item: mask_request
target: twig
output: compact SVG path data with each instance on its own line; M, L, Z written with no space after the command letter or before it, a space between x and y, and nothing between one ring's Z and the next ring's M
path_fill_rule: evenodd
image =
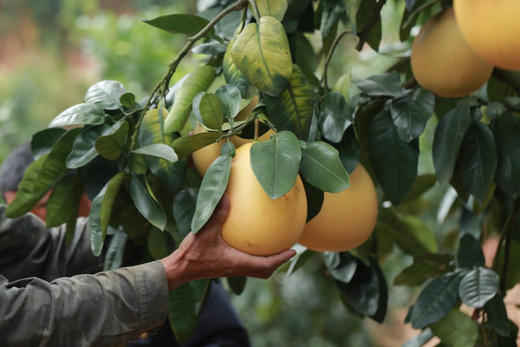
M374 25L376 24L380 17L380 12L387 0L379 0L378 4L377 2L376 13L372 19L369 23L358 36L359 36L359 40L356 48L359 52L361 50L369 35Z
M328 83L327 78L327 71L334 52L342 37L353 32L350 30L345 30L336 37L332 44L327 56L324 68L323 77L322 75L321 83L325 89L326 88L327 88Z

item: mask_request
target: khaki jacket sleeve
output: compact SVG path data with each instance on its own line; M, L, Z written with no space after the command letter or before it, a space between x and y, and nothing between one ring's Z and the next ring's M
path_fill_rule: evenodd
M5 277L0 276L0 334L3 346L123 346L129 341L138 337L141 332L153 330L166 320L168 291L165 271L161 262L156 261L146 264L99 273L95 275L80 275L68 278L60 278L50 283L37 278L24 279L9 283Z

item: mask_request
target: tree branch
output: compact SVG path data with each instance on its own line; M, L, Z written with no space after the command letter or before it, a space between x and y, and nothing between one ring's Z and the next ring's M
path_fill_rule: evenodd
M322 75L321 83L326 89L328 85L327 76L327 70L336 47L343 36L353 32L350 30L345 30L336 37L332 44L327 56L324 68L323 77Z

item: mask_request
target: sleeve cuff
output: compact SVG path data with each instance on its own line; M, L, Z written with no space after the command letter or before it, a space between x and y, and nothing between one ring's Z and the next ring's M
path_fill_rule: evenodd
M159 261L155 261L133 267L136 275L137 289L139 297L141 315L140 324L140 331L150 331L164 323L167 316L168 289L166 273L163 264Z

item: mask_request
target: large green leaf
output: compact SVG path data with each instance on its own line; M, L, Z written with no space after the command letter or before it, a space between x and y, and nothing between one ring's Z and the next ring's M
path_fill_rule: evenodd
M96 256L99 256L102 250L105 238L112 214L112 208L126 175L124 172L119 172L108 182L93 200L90 211L89 219L90 241L92 253Z
M137 177L132 177L130 181L130 194L134 203L136 207L143 217L145 217L149 222L160 230L164 230L166 223L166 215L163 208L161 204L154 199L151 195L147 188L140 181Z
M380 2L376 0L361 0L356 16L356 27L357 35L360 37L366 38L366 42L376 51L378 51L379 46L382 36L382 25L378 7Z
M511 330L503 297L499 292L494 297L485 304L485 310L487 314L487 321L490 326L501 336L505 337L509 336Z
M177 162L178 158L174 150L169 146L165 144L161 143L156 143L148 145L136 149L131 152L141 154L158 158L163 159L172 163Z
M275 17L265 16L260 18L259 23L251 23L246 26L238 37L234 45L231 49L231 53L233 60L241 72L247 77L250 82L263 92L272 96L277 96L287 87L292 71L292 62L290 49L288 39L282 24Z
M242 97L246 96L250 81L242 74L233 60L231 53L231 49L235 43L238 36L235 34L230 41L227 48L223 59L222 66L225 79L226 83L236 86L240 91Z
M363 80L358 80L354 82L359 89L365 94L372 96L400 97L403 93L403 89L401 85L401 81L398 73L394 71L392 72L380 75L376 75Z
M180 87L175 96L175 99L172 107L166 118L164 125L164 131L166 135L183 129L190 112L191 112L193 99L197 94L206 90L211 84L215 78L216 74L214 68L208 65L203 65L194 69L183 82Z
M308 134L313 111L314 93L313 87L308 83L307 79L297 65L293 65L292 73L290 77L289 86L277 97L272 97L268 95L263 96L269 118L278 130L290 130L297 134L299 138L306 139Z
M193 102L193 111L197 119L208 128L220 130L224 121L224 112L225 114L224 106L217 95L209 93L201 92L194 97Z
M103 271L106 271L118 269L123 263L123 257L127 240L128 238L125 232L120 228L118 228L112 237L106 253L103 267Z
M494 179L497 165L496 148L492 131L488 126L478 121L474 121L467 131L461 147L460 154L459 163L461 167L461 173L462 183L465 189L476 197L483 204L491 184Z
M306 181L313 185L321 190L332 193L337 193L347 189L350 185L349 176L340 159L338 151L334 147L324 142L316 141L304 145L303 150L301 164L301 172Z
M457 263L458 267L465 268L471 268L475 266L484 266L485 260L481 245L479 241L474 237L470 234L466 233L460 238L457 254Z
M301 150L299 142L295 135L288 131L282 131L267 141L254 143L251 148L251 158L250 156L251 167L258 181L266 193L273 199L277 199L290 191L293 187L296 181L300 164L301 156Z
M371 161L373 167L377 178L381 185L387 197L391 200L393 204L398 204L404 199L411 189L416 178L419 152L417 146L412 143L407 143L401 140L394 125L389 111L383 111L374 117L371 123L370 128L369 148Z
M352 173L359 163L361 151L360 144L357 137L354 127L349 127L346 131L341 142L336 146L339 152L339 156L342 163L345 168L349 174Z
M240 276L238 277L229 277L227 278L227 282L230 288L234 294L239 295L242 293L245 288L247 281L247 277Z
M472 122L470 105L461 101L458 105L444 116L439 123L435 131L432 153L434 165L438 180L442 183L449 182L453 174L458 153L465 134Z
M197 199L197 189L193 188L184 188L177 193L174 199L173 206L173 215L176 222L177 227L180 233L184 236L188 234L191 230L191 223L195 211Z
M456 306L459 301L458 289L461 278L460 274L450 273L441 276L430 281L422 291L413 307L411 318L412 327L415 329L422 329L438 321L446 315Z
M481 308L491 299L495 296L499 289L499 277L497 273L490 269L480 266L470 271L462 278L459 288L459 294L463 302L469 306L477 308Z
M168 306L168 315L170 325L178 341L182 344L186 343L189 338L192 334L198 322L198 316L210 284L209 280L197 280L182 285L169 293Z
M321 16L320 25L319 29L322 34L323 38L329 37L333 37L335 33L340 20L346 21L347 17L346 12L346 7L343 1L339 0L325 0L320 2L321 12ZM326 47L326 51L328 51L328 47ZM320 8L317 10L320 11Z
M225 85L218 88L215 92L218 97L224 106L224 114L226 119L230 119L236 117L240 111L242 104L241 93L239 88L231 84L232 85Z
M351 105L346 102L345 98L342 94L333 91L326 95L321 104L321 116L320 114L321 122L321 131L323 136L328 140L335 143L339 143L342 139L345 130L352 124L354 109Z
M403 343L403 347L421 347L424 345L434 337L433 333L430 328L423 330L420 334L409 340L404 344Z
M87 103L96 104L104 109L109 110L115 110L121 108L120 98L126 92L125 89L121 83L117 81L107 80L98 82L90 87L89 88L85 96L85 100Z
M431 328L434 334L440 338L442 342L442 346L451 347L472 347L476 346L476 343L479 336L479 325L467 315L456 309L449 313L441 320L433 324Z
M227 156L221 155L213 161L207 170L204 176L198 193L196 206L191 225L191 231L196 234L206 223L211 217L217 205L226 189L231 169L231 156Z
M394 280L394 285L416 286L420 285L430 278L433 278L454 270L454 266L449 263L454 259L451 255L441 254L427 253L414 257L414 263L402 271Z
M203 133L192 134L194 135L180 137L172 142L172 146L175 151L181 158L187 156L195 151L215 142L222 134L218 132L201 132Z
M186 34L191 36L195 35L203 29L209 22L207 19L195 15L189 14L171 14L162 16L149 20L144 20L144 22L148 24L171 33L179 33ZM214 35L214 30L213 28L209 30L208 35Z
M83 192L83 186L79 175L75 174L67 177L60 181L56 186L47 202L46 226L49 228L58 226L62 224L73 222L77 218L79 205Z
M429 119L433 115L435 106L435 97L431 92L421 89L417 89L407 93L402 97L393 101L390 108L393 121L399 136L405 142L409 142L419 137L423 132Z
M295 64L299 66L311 84L315 85L319 85L319 80L314 76L314 72L317 70L319 59L312 45L307 38L301 32L297 32L292 35L289 38L291 53Z
M50 151L54 145L61 137L67 130L62 128L48 128L37 132L32 136L31 145L31 149L33 156L35 160L46 154L50 152Z
M87 103L83 103L72 106L62 112L51 121L48 127L61 127L75 125L84 125L82 124L94 125L103 124L105 121L105 114L103 109L99 105Z
M507 114L498 118L494 125L494 132L498 157L498 164L495 181L498 187L510 194L520 194L520 180L517 178L520 177L520 135L520 120L511 114Z
M120 157L128 138L129 126L128 121L122 120L113 125L111 129L102 134L95 142L95 148L98 153L103 157L110 160L116 160Z
M287 0L257 0L255 1L261 16L270 16L275 18L279 21L282 21L283 18L288 6Z
M81 167L87 164L99 155L95 147L96 140L101 136L110 132L111 128L110 126L104 124L98 126L88 127L84 128L74 141L72 149L67 158L66 165L68 169L73 169Z

